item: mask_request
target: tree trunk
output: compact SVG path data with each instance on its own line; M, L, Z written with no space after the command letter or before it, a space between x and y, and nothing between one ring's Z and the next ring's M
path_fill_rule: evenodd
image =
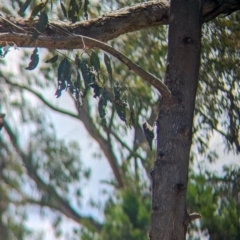
M201 34L202 17L202 2L194 0L172 0L170 8L170 18L168 42L169 46L168 50L167 65L165 83L173 94L172 102L161 100L157 122L157 155L153 170L151 171L152 181L152 224L150 234L150 239L154 240L177 239L182 240L186 238L187 223L189 223L188 215L186 205L186 200L188 173L189 155L191 146L193 117L200 62Z

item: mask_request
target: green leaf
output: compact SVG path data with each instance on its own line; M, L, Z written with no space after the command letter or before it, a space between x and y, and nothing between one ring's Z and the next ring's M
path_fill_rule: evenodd
M83 93L83 98L85 97L90 87L90 84L93 83L91 76L90 70L87 63L88 60L84 58L85 59L81 60L79 59L78 54L77 56L76 54L75 63L80 69L82 73L82 75L84 82L85 89ZM80 78L80 73L79 75L79 80Z
M114 87L114 95L115 99L113 100L117 101L120 101L121 95L121 90L118 84L116 85L118 86Z
M95 52L92 52L90 59L90 62L93 66L96 72L99 72L100 70L100 62L98 56Z
M33 52L30 58L31 60L27 68L24 69L28 70L32 70L36 68L39 62L39 59L38 50L36 47L33 51Z
M110 61L110 59L107 54L104 54L104 59L105 65L107 69L108 75L109 73L110 81L112 81L112 69Z
M136 119L134 110L131 106L130 110L130 114L129 125L133 126L136 125Z
M123 210L130 220L134 227L137 227L137 220L139 208L140 205L139 200L137 196L134 192L130 191L126 191L124 192L123 193L123 201L122 206Z
M22 6L21 7L18 13L19 13L20 16L23 16L23 14L28 7L32 0L26 0Z
M66 83L67 81L67 86L68 84L71 88L71 74L70 70L71 66L67 58L64 58L59 65L58 70L58 78L57 80L58 86L57 90L55 94L57 97L57 98L61 96L61 94L62 90L67 89L68 86L66 88Z
M128 94L127 99L128 104L130 111L129 125L134 126L136 124L136 120L134 108L133 109L134 103L134 97L132 95Z
M39 4L33 9L33 10L29 19L30 21L31 22L32 22L34 18L45 6L47 2L43 2Z
M126 122L126 103L118 101L119 102L115 102L115 106L117 113L119 117L122 121Z
M77 2L79 2L79 6L76 1L77 0L70 0L68 14L69 19L73 22L71 23L75 23L77 20L77 16L78 18L80 7L81 9L82 2L81 0Z
M108 95L107 91L103 91L101 96L99 100L98 106L98 110L101 118L105 118L106 114L106 109L105 109L107 105L107 102L109 98L108 99Z
M37 25L36 23L36 28L33 33L32 39L36 39L41 32L43 32L48 23L48 17L45 11L42 11L38 20Z
M60 2L61 8L65 17L67 18L67 12L65 7L62 2L63 1Z
M88 20L88 15L87 8L89 4L89 2L90 1L86 0L84 2L84 14L85 20Z
M70 75L71 77L70 70L71 66L69 60L66 58L64 58L59 65L58 70L58 80L63 81L67 80L68 82L70 79Z
M128 104L130 108L134 106L134 100L135 100L133 96L129 93L127 96L127 98Z
M45 63L55 63L58 59L58 55L55 55L55 56L45 61Z
M93 89L94 93L94 97L93 95L94 98L99 97L101 93L101 89L102 89L98 84L94 83L93 83L89 85L91 86L90 87Z
M94 83L95 82L94 75L91 73L89 68L87 64L87 59L85 59L81 61L80 66L82 74L84 80L85 88L89 88L90 84Z
M75 82L75 87L79 89L80 89L81 85L81 77L79 71L77 71L77 80Z

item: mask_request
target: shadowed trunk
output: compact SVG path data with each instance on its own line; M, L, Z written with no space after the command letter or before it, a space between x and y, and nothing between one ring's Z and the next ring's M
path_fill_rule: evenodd
M172 19L169 26L169 34L168 38L169 44L165 82L173 96L171 101L162 101L160 104L159 113L157 121L157 157L151 174L152 178L152 188L153 192L152 201L152 226L150 234L150 238L153 240L177 239L181 240L185 239L187 227L189 222L186 204L186 200L188 173L189 156L191 145L193 117L200 61L201 27L202 5L201 1L191 0L171 0L170 17Z

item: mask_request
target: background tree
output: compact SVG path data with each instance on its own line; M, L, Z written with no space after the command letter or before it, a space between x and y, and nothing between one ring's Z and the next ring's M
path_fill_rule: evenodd
M33 50L23 54L23 58L19 65L22 77L17 77L11 72L1 71L2 78L1 97L2 107L7 113L1 139L1 184L1 227L4 239L16 237L21 240L34 233L26 229L25 222L27 215L25 206L38 205L44 209L48 207L54 212L55 218L54 225L57 235L61 235L61 218L65 216L74 220L82 226L80 231L78 227L73 233L77 238L81 235L83 239L147 239L150 220L150 179L148 173L153 165L154 155L146 143L140 126L147 119L153 126L158 110L158 97L157 93L120 63L111 59L112 71L112 79L119 84L117 89L123 94L126 87L128 95L134 100L127 99L129 115L131 116L131 100L135 116L134 127L128 128L116 103L110 101L106 108L106 117L101 120L101 105L88 93L84 99L83 106L72 111L52 104L52 96L47 100L46 92L48 88L56 88L56 80L59 64L64 57L51 65L42 63L35 71L29 73L23 69L28 65L24 59L29 59ZM224 138L229 151L239 151L239 93L239 73L235 68L238 64L239 50L236 46L236 38L239 34L237 13L226 18L216 20L204 26L203 39L202 70L200 77L195 112L194 142L199 154L213 162L217 155L208 148L208 142L214 131L219 132ZM106 220L102 223L91 217L83 216L71 200L74 193L76 202L82 200L81 187L89 177L89 171L83 167L79 159L79 150L75 142L66 147L65 141L58 141L53 128L46 117L35 105L28 102L29 93L35 95L43 103L53 110L81 121L91 137L95 139L113 171L113 178L106 180L114 189L104 207ZM213 239L219 239L214 234L225 235L221 226L230 213L229 224L233 238L237 239L239 233L238 224L239 219L238 196L239 190L237 170L226 168L225 173L220 177L212 173L204 174L203 169L200 174L192 173L189 189L189 210L200 212L203 218L201 225L194 225L190 230L190 236L201 230ZM166 28L154 28L132 33L112 41L111 44L145 69L151 69L151 73L163 79L165 68L166 44ZM24 22L10 20L22 29L6 22L6 15L1 20L1 41L12 45L12 38L6 38L6 30L12 29L13 34L24 29L29 30ZM220 13L227 13L237 9L237 5L224 3L218 7L212 3L212 9L204 7L204 20L210 20ZM89 5L87 11L82 7L79 17L87 14L93 18L100 15L106 6L103 3L95 6ZM15 2L2 7L4 13L12 14L23 8L21 2ZM23 40L21 45L14 41L19 46L42 46L43 42ZM100 76L107 81L111 76L108 69L101 64ZM155 22L159 24L168 22L167 1L160 9L165 9L165 18ZM76 54L82 55L83 51L72 50L73 52L60 52L74 60ZM64 16L59 4L53 4L52 12L59 14L60 19ZM13 126L18 126L20 133L24 127L28 129L28 136L21 140L21 136ZM39 2L32 1L25 13L28 17ZM125 6L125 1L112 4L114 9ZM206 178L210 186L201 189ZM50 11L51 6L50 1L45 7L46 12ZM111 21L117 16L113 15L104 19ZM13 219L13 211L17 211L18 218ZM141 22L138 15L131 13L134 18ZM232 199L224 199L227 190L227 196L233 195ZM94 58L88 62L95 68ZM9 50L2 47L2 56ZM42 59L45 52L39 50L39 54ZM121 136L131 135L131 141ZM193 162L198 158L193 151ZM208 202L214 192L215 198ZM149 26L154 22L154 15L151 20ZM64 3L67 9L70 3ZM70 61L73 70L75 65ZM91 56L91 50L86 51ZM134 24L130 20L128 25ZM147 60L141 56L148 56ZM213 223L210 219L217 219Z

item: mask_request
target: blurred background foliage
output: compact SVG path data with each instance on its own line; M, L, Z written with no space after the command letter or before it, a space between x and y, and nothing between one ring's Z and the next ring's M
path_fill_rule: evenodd
M151 189L149 172L153 164L155 153L151 152L143 134L141 126L146 119L154 126L159 100L157 92L117 61L110 56L114 82L122 86L124 98L131 102L134 113L134 122L130 126L120 119L116 105L109 101L106 107L106 121L103 125L99 112L99 98L94 98L93 90L89 90L80 109L73 98L69 98L73 105L67 109L58 104L53 104L54 92L57 87L57 72L60 61L66 56L70 59L72 79L77 79L77 68L74 62L76 55L89 57L91 51L76 50L70 51L53 51L39 50L40 62L34 71L26 71L33 49L20 49L21 58L9 63L4 59L0 59L0 111L7 113L5 127L0 133L0 239L46 239L47 234L37 229L29 228L28 223L32 208L38 208L40 216L51 215L52 223L56 238L92 240L124 239L135 240L148 239L151 211ZM240 40L239 12L228 16L218 18L203 26L202 39L202 56L196 104L193 142L189 175L188 200L189 212L199 212L202 216L201 220L191 224L188 230L188 239L240 239L240 165L229 165L227 161L221 172L210 171L207 166L217 163L219 155L218 149L210 149L210 141L215 134L222 137L222 147L228 153L240 154L240 96L239 92L240 66ZM85 165L84 152L80 151L82 143L82 138L77 142L59 138L52 120L48 116L46 108L56 112L60 122L62 116L67 116L83 124L91 139L97 143L99 148L88 150L96 158L101 158L109 163L113 173L111 177L107 176L101 181L104 190L98 199L88 199L92 210L96 209L105 216L101 220L89 211L89 215L81 214L82 204L86 199L82 191L91 179L91 170ZM111 45L122 52L134 62L161 79L164 79L165 66L167 50L167 26L157 27L123 35L111 41ZM76 20L84 21L99 16L105 12L128 6L128 1L102 1L83 1ZM47 2L46 11L50 20L67 20L59 1L53 0ZM15 1L5 0L0 3L1 14L18 15L19 10L23 8L24 1ZM102 51L95 51L100 58L101 70L99 74L108 82L109 74L104 64ZM26 1L30 5L21 15L27 18L41 1ZM66 233L66 223L62 219L70 219L76 224ZM58 54L58 61L47 64L43 62ZM61 1L67 10L71 1ZM144 1L132 1L131 5ZM11 65L11 71L6 67ZM63 96L69 92L62 92Z

